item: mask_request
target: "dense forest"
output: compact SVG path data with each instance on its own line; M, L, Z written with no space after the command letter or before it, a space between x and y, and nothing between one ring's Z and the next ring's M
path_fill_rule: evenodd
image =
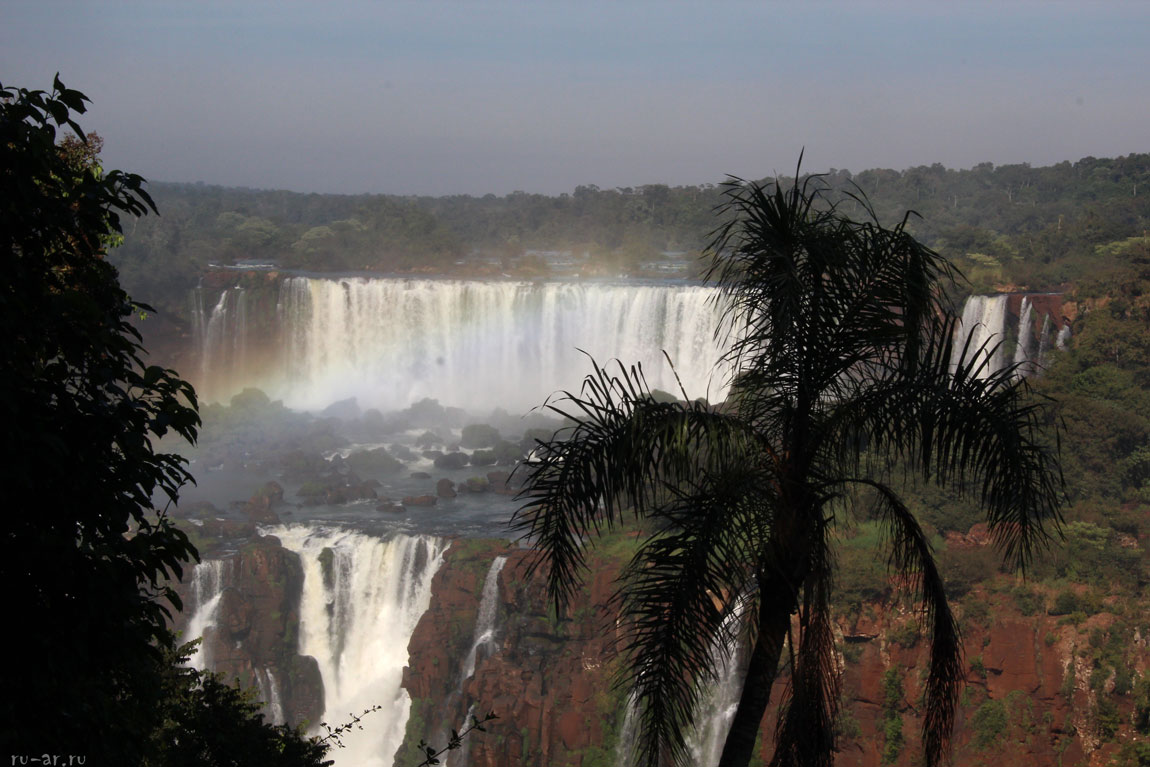
M1044 723L1057 750L1079 737L1100 745L1117 765L1150 764L1150 751L1135 738L1150 733L1150 677L1137 671L1143 639L1149 632L1142 593L1150 578L1150 522L1150 304L1150 154L1111 159L1088 158L1043 168L983 165L957 172L937 165L900 171L833 171L823 178L850 217L865 217L868 204L880 222L895 223L911 209L910 230L963 269L966 292L1059 291L1074 341L1031 386L1056 402L1067 495L1063 530L1023 579L1003 569L980 524L981 515L974 502L924 486L909 489L910 503L939 553L948 593L958 602L964 635L989 637L992 626L1019 616L1059 627L1045 636L1045 648L1062 635L1076 637L1072 652L1089 672L1088 710L1081 707L1083 685L1069 671L1060 694L1074 715ZM312 195L171 184L150 185L161 214L126 223L125 242L112 256L130 293L177 317L185 317L188 291L211 264L269 263L296 270L527 277L558 276L548 259L551 251L571 251L577 275L644 276L660 261L689 260L707 246L722 186L614 188L579 187L572 194L434 198ZM841 535L835 609L857 621L899 601L884 562L873 554L882 533L879 520L864 518ZM1030 748L1038 724L1018 724L1009 699L994 698L978 681L988 674L978 644L967 645L971 684L960 705L973 738L959 759L981 761L990 751ZM883 763L906 761L900 718L909 708L896 700L882 736ZM848 744L865 738L847 713L839 736ZM922 636L909 625L905 635L889 635L892 646L914 647Z
M112 255L128 293L178 317L186 316L188 292L208 265L256 260L305 271L424 272L465 276L548 276L549 264L540 252L570 251L582 275L643 275L662 259L690 259L705 247L716 224L714 209L720 200L721 184L673 187L658 185L609 189L580 185L572 193L553 196L515 192L506 196L407 197L380 195L326 195L227 188L194 184L151 183L149 188L162 214L129 223L124 244ZM856 173L833 169L822 178L832 191L855 194L845 213L862 216L868 203L882 223L893 224L909 210L916 212L908 228L925 243L956 261L977 292L1008 286L1051 291L1089 274L1117 266L1115 249L1099 247L1144 234L1150 227L1150 153L1108 159L1088 158L1041 168L984 163L968 170L951 170L937 164L899 171L879 169Z

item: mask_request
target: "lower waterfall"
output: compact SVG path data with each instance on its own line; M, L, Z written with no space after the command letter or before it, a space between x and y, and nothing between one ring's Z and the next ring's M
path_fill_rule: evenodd
M615 751L615 767L630 767L634 764L635 748L635 737L637 729L637 707L635 698L633 694L628 697L627 706L620 729Z
M738 650L730 652L717 640L712 649L712 656L716 671L716 678L701 694L698 704L695 732L688 736L687 744L692 757L692 763L700 767L715 767L719 762L742 692L745 672L744 653L741 643ZM728 615L722 632L734 631L741 622L743 613L741 609Z
M342 737L346 748L331 751L337 767L390 767L402 742L410 707L410 697L401 687L403 667L408 663L408 643L418 621L430 604L432 578L441 565L448 543L435 537L398 535L388 540L345 529L285 525L266 531L301 558L304 579L300 608L300 653L316 658L324 682L324 721L335 727L377 704L382 710L367 717L362 730L354 729Z
M182 638L184 642L204 638L205 631L214 626L218 616L219 604L231 573L232 561L223 559L201 561L193 570L191 587L192 592L191 605L191 614ZM200 670L208 670L211 660L202 640L189 659L189 665Z
M701 767L713 767L718 764L739 702L743 686L742 665L738 656L727 657L719 668L718 678L700 699L698 720L693 737L688 738L688 745L692 758L692 763Z
M497 614L498 578L507 560L507 556L499 556L493 561L485 580L478 610L472 645L464 662L459 683L460 691L465 682L474 674L478 651L484 647L488 647L494 643L494 633Z
M286 717L280 692L279 683L272 668L255 669L254 675L260 694L260 699L266 703L268 721L274 724L286 724Z

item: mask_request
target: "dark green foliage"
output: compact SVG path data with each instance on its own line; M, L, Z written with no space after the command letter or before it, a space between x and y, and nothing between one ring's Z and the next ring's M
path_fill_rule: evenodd
M1138 678L1133 690L1134 698L1133 724L1138 732L1144 735L1150 735L1150 677L1143 675Z
M17 622L7 634L12 660L0 669L0 743L8 754L70 753L92 764L157 765L320 765L327 748L286 728L266 726L247 694L177 664L186 661L188 645L177 650L167 624L170 607L181 608L172 584L198 556L187 536L171 524L164 510L189 478L182 457L157 451L154 445L168 432L193 442L200 424L194 390L169 370L143 364L139 336L128 319L147 308L130 303L103 251L119 238L121 213L136 217L153 209L140 177L102 169L71 115L83 112L87 98L55 79L52 93L0 88L0 253L6 278L0 292L0 317L6 340L0 347L0 412L6 425L0 443L0 483L8 499L0 530L0 579L11 589L9 605ZM79 136L57 144L57 130L66 126Z
M1121 713L1114 701L1104 694L1098 694L1091 709L1091 720L1095 733L1104 740L1113 740L1117 733L1122 721Z
M1008 724L1006 708L1002 702L997 700L987 700L971 715L970 726L973 733L973 744L976 749L985 750L997 744L1006 732Z
M171 431L193 441L199 422L194 391L171 371L143 365L139 336L128 322L135 309L116 281L116 271L104 258L104 249L120 232L120 216L145 214L152 207L139 176L101 169L93 161L76 166L74 156L57 150L58 129L66 127L82 136L71 115L83 111L87 98L56 80L51 93L2 88L0 111L0 250L5 278L0 293L0 324L6 332L0 351L0 415L4 422L0 475L8 503L0 532L0 576L11 590L15 662L1 670L3 741L6 753L61 751L91 755L93 762L114 763L133 756L153 714L156 669L169 638L166 628L167 604L180 607L168 579L178 578L196 554L186 536L151 506L174 498L188 476L180 457L154 451L152 441Z
M882 706L883 748L881 763L885 765L891 765L897 762L905 742L902 725L902 711L904 707L904 696L902 682L897 670L891 668L884 673L882 679L883 699Z
M1069 615L1079 610L1080 601L1076 593L1069 589L1065 589L1057 594L1047 612L1049 615L1056 616Z
M153 190L166 215L138 222L114 257L130 291L171 312L186 312L186 297L208 262L227 263L237 259L275 260L283 265L319 271L429 267L447 270L474 253L522 275L546 274L547 266L525 250L570 250L580 261L585 253L594 271L614 275L660 259L660 251L686 252L691 259L705 247L713 208L722 201L722 189L713 185L674 187L658 185L613 189L585 186L555 197L517 192L506 196L419 198L367 195L322 195L157 183ZM1087 158L1046 167L983 164L968 170L948 170L938 164L904 170L833 171L824 180L836 192L853 192L855 183L869 195L881 219L894 219L910 208L925 216L909 222L909 232L965 269L975 291L988 292L997 284L1029 285L1034 290L1056 289L1070 281L1097 276L1113 281L1113 272L1138 255L1107 247L1142 235L1150 223L1150 154L1113 158ZM850 202L848 214L862 215L862 206Z
M830 602L839 532L861 518L876 521L891 569L912 578L931 653L924 688L923 743L927 763L938 763L947 747L964 670L958 638L929 535L891 483L896 470L952 487L984 509L991 531L1010 563L1024 565L1059 520L1060 486L1056 457L1039 436L1047 413L1009 369L980 378L972 349L963 350L956 370L951 369L954 324L939 293L953 272L941 257L909 236L906 220L894 228L850 220L809 181L768 186L733 181L725 189L724 223L714 237L710 273L725 297L724 331L734 342L729 359L739 371L724 405L654 399L640 369L621 366L615 376L596 366L578 394L568 393L550 408L572 424L534 451L516 524L539 548L555 605L564 606L587 569L585 538L613 530L632 515L654 533L642 540L619 585L630 683L639 706L638 759L649 766L682 757L701 682L714 678L714 643L729 650L748 640L749 666L721 763L725 767L748 764L791 627L790 693L777 729L774 764L830 765L838 696ZM737 613L745 613L751 639L732 628Z
M914 647L919 641L921 634L920 628L915 621L911 621L902 624L889 632L889 639L902 648L907 649Z
M1124 743L1112 763L1114 767L1150 767L1150 743L1141 741Z
M1030 588L1023 584L1020 584L1011 590L1011 594L1018 609L1025 616L1032 616L1043 612L1044 608L1044 603L1041 595Z
M145 767L222 767L234 765L259 765L269 767L318 767L332 764L324 759L328 751L328 744L304 736L300 730L264 722L260 703L254 699L251 692L224 682L220 676L185 667L193 645L185 645L177 650L166 653L161 697L156 712L158 724L148 736L144 745L145 754L140 763Z

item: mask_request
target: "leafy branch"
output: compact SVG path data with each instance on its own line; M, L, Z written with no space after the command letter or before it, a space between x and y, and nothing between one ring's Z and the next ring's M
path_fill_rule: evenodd
M349 714L351 720L333 728L327 722L321 722L320 727L326 729L328 734L315 742L319 743L328 743L339 748L345 748L341 738L353 729L363 730L361 723L363 717L382 709L380 704L376 704L365 710L359 715Z
M424 740L419 741L418 748L426 754L426 759L416 767L430 767L440 764L439 757L447 752L461 748L465 737L473 730L477 730L481 732L487 732L482 725L499 717L492 712L488 712L482 720L472 715L470 724L460 732L452 730L450 738L447 744L444 748L437 750Z

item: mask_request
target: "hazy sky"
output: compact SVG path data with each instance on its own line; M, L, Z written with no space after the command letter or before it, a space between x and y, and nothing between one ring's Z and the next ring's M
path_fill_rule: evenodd
M935 162L963 168L982 161L1040 164L1150 150L1150 2L915 3L534 2L330 2L0 0L0 83L47 89L55 72L95 102L81 124L105 136L105 163L154 179L324 192L453 193L562 192L584 183L603 187L714 182L729 174L758 177L791 169L805 145L807 169L904 167Z

